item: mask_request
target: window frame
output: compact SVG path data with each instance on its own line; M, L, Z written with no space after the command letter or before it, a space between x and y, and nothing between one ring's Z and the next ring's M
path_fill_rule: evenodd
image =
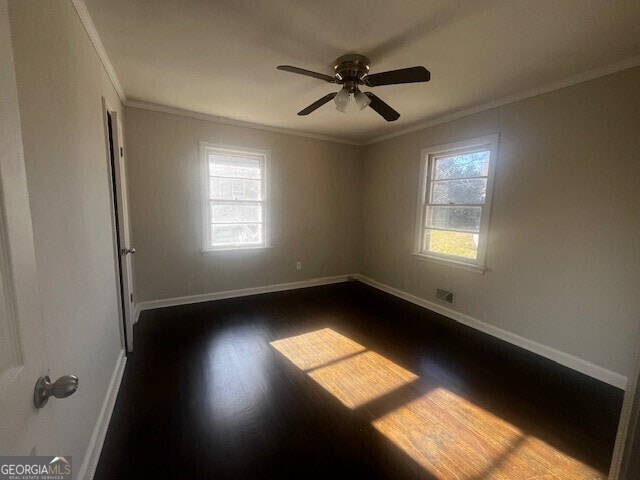
M258 251L271 249L270 236L270 203L268 174L269 172L270 154L269 150L258 149L199 141L201 176L201 213L202 245L201 252L204 256L227 252ZM217 246L211 246L211 220L209 190L209 164L208 155L210 151L235 154L248 155L254 157L259 157L261 170L261 184L262 200L256 201L239 201L243 203L258 203L262 205L262 218L263 240L261 244L244 245L240 244Z
M452 266L479 273L486 271L486 254L490 220L495 171L497 161L499 134L495 134L439 145L423 148L420 154L420 165L415 227L413 256L421 260L427 260ZM440 157L464 153L470 153L482 149L489 150L490 154L487 177L486 195L484 204L476 205L481 207L481 216L476 259L466 259L462 257L432 252L425 252L423 248L426 213L426 208L433 204L429 201L431 193L430 189L433 170L434 160Z

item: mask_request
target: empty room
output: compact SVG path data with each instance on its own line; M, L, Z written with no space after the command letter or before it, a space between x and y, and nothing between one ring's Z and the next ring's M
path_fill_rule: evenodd
M228 479L329 478L461 480L640 480L640 2L629 0L0 0L0 480Z

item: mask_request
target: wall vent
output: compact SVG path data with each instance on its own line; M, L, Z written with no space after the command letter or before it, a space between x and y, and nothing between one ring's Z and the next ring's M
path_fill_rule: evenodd
M452 292L450 292L440 288L437 288L435 293L436 299L440 300L448 304L453 305L455 300L455 294Z

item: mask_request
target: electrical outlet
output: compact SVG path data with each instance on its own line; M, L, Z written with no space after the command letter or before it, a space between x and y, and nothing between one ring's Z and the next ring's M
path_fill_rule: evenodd
M296 268L298 271L302 269L302 265L301 261L297 261L296 264Z

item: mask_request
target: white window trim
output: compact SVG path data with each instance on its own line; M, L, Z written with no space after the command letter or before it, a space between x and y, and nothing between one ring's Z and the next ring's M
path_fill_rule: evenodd
M202 246L201 253L206 256L235 252L252 252L265 251L272 248L270 241L270 214L269 175L270 151L201 141L199 145L201 172L201 212ZM234 153L249 153L261 156L262 168L261 183L262 193L264 238L262 245L226 245L218 247L212 247L210 243L209 192L208 180L209 176L209 169L207 152L209 149L224 150Z
M494 134L432 147L422 148L420 156L420 169L417 201L413 256L418 259L431 261L482 274L487 270L486 259L487 240L491 213L491 206L498 146L499 134ZM490 152L490 156L487 180L486 198L483 207L479 233L478 252L476 260L466 261L460 257L434 253L425 253L421 251L422 233L424 229L424 207L429 186L429 177L430 159L434 156L459 150L471 150L479 147L487 147Z

